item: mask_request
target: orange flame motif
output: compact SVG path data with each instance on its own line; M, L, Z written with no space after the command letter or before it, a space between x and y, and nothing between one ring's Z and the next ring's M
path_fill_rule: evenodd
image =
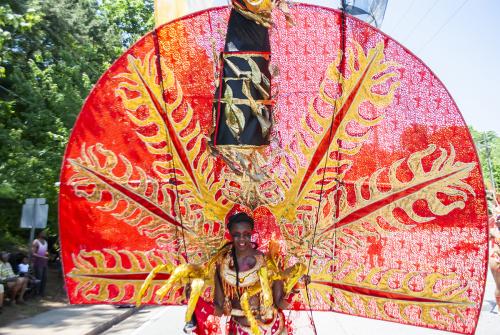
M357 20L346 18L346 52L340 52L340 14L332 10L299 4L290 9L295 25L288 25L284 13L273 13L272 56L272 91L275 102L269 147L210 146L213 121L211 111L217 50L223 46L228 9L211 9L157 28L159 50L155 50L154 35L147 35L129 50L102 77L86 101L72 135L64 160L60 204L60 219L64 269L71 303L132 303L138 298L141 285L153 268L158 272L142 302L156 304L186 304L181 280L161 299L154 293L169 279L172 269L181 264L205 264L225 242L225 217L236 209L254 213L258 242L264 250L271 239L275 242L272 251L285 266L298 262L310 265L309 297L303 290L292 299L293 309L306 309L306 297L314 310L326 310L467 334L474 333L484 288L487 251L487 229L483 186L477 158L468 131L452 99L433 73L408 51L383 34ZM209 280L202 295L209 302L213 291Z

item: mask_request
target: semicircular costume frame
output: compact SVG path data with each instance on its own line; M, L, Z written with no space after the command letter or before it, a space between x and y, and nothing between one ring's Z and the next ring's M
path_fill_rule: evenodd
M212 108L219 63L218 55L223 48L229 9L225 7L205 10L164 25L142 38L112 65L95 86L86 101L75 126L64 158L60 194L60 231L65 278L71 303L99 303L124 304L133 302L145 277L158 263L205 262L225 240L225 217L236 210L250 211L256 220L256 240L264 249L270 239L278 240L287 263L299 261L309 265L311 309L342 313L469 334L475 330L481 306L487 267L487 224L483 184L479 163L468 129L446 88L421 61L399 44L370 25L346 16L345 65L340 72L341 15L339 11L296 3L289 12L296 25L287 24L283 13L273 12L274 27L270 28L273 117L268 146L210 146L214 123ZM152 291L142 301L157 304L185 304L181 286L159 302ZM307 310L304 290L293 298L293 309ZM160 273L153 284L157 289L168 277L168 273Z

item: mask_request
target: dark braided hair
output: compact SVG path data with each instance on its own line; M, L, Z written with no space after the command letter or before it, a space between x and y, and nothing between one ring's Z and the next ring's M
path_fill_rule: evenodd
M250 225L252 230L253 230L254 226L254 220L247 214L243 212L234 214L230 217L229 218L227 226L228 230L230 231L233 226L238 223L246 223ZM242 298L240 297L239 288L239 266L236 255L236 251L234 247L234 245L231 249L231 250L233 261L234 268L236 273L236 282L237 292L238 298Z
M236 272L236 285L238 298L240 299L239 286L239 267L234 246L233 246L231 250L233 261L234 268Z
M237 223L249 223L252 229L254 228L254 220L247 214L243 212L240 213L236 213L229 217L227 225L228 230L231 230L232 226Z

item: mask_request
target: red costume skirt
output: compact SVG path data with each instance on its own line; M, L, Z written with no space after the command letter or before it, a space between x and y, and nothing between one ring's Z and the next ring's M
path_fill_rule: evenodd
M288 335L287 329L285 323L285 318L283 313L280 310L276 315L274 319L267 323L259 323L260 331L262 335ZM236 322L231 318L228 323L228 329L227 334L232 335L252 335L250 327L243 326Z

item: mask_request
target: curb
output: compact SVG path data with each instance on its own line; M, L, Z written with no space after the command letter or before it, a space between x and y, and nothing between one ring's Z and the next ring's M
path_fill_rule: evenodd
M134 307L121 314L114 317L110 320L100 325L88 332L83 335L97 335L101 334L116 325L133 315L143 308L142 307L136 308L138 307Z

